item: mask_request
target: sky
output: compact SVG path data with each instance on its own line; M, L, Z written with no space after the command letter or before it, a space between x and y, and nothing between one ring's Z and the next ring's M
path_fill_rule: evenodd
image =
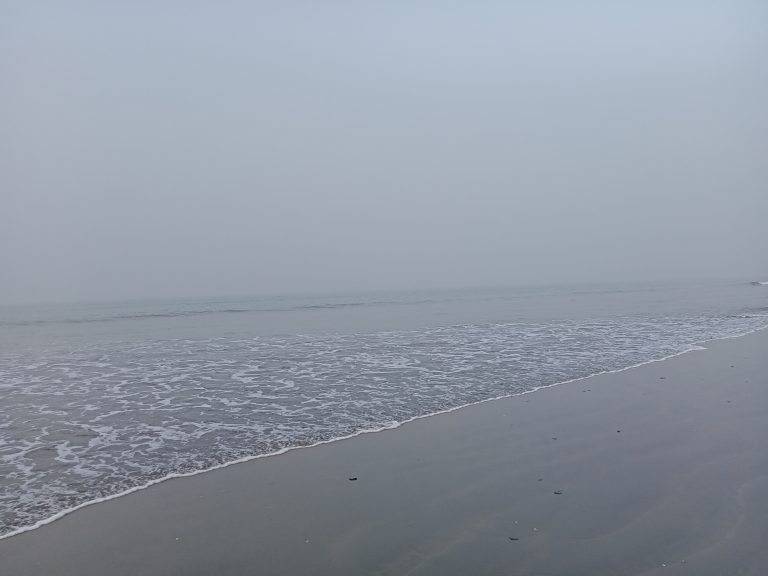
M0 303L610 281L730 277L768 280L768 2L739 0L637 1L540 0L411 2L122 0L0 0Z

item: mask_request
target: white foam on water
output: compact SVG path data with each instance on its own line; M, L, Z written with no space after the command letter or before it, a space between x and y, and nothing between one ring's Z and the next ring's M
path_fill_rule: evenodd
M186 472L174 472L118 492L89 500L59 511L47 517L0 535L0 539L4 539L37 529L85 507L122 497L172 479L188 477L262 458L277 456L292 450L311 448L356 437L361 435L394 429L410 422L456 411L464 408L489 402L533 393L541 390L609 374L619 373L646 365L660 362L692 352L707 349L702 345L709 342L742 337L768 328L765 324L744 331L721 335L717 337L704 340L697 344L688 345L681 351L615 369L604 370L587 375L533 387L526 390L499 395L423 414L417 415L398 421L393 421L373 427L358 430L348 434L317 441L308 445L288 446L270 452L246 456L197 470ZM71 451L68 446L61 450L69 457ZM22 499L27 500L30 495L24 495Z

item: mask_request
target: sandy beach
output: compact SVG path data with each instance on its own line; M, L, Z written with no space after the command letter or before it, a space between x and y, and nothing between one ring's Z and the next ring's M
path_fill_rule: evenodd
M121 498L89 506L41 528L0 541L0 574L12 576L71 575L413 574L600 575L760 575L768 573L768 362L768 330L741 338L708 343L706 349L613 374L607 374L408 423L399 428L241 464L187 478L171 480Z
M0 3L0 476L0 576L768 576L768 162L768 74L768 0L568 2L120 2L12 0Z

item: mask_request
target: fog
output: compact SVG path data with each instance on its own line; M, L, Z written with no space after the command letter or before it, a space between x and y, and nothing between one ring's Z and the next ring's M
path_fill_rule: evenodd
M397 2L74 1L0 0L0 303L75 300L691 278L768 276L768 161L768 3L760 1L638 1Z

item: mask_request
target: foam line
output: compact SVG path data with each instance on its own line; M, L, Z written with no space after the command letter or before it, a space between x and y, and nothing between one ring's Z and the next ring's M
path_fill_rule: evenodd
M286 447L273 452L248 456L199 470L183 473L173 473L162 477L111 495L87 501L62 511L28 526L22 527L0 536L1 540L40 528L85 507L115 499L146 489L154 485L173 479L193 476L262 458L277 456L293 450L306 449L349 439L366 434L375 433L398 428L410 422L456 411L467 407L533 393L541 390L609 374L619 373L637 368L642 366L665 361L691 352L707 350L703 344L716 341L739 338L767 329L767 325L743 333L705 340L691 345L685 350L666 356L617 369L598 372L589 375L540 386L521 392L510 393L460 405L431 413L415 416L399 422L395 422L376 428L360 430L347 435L319 441L308 445Z

